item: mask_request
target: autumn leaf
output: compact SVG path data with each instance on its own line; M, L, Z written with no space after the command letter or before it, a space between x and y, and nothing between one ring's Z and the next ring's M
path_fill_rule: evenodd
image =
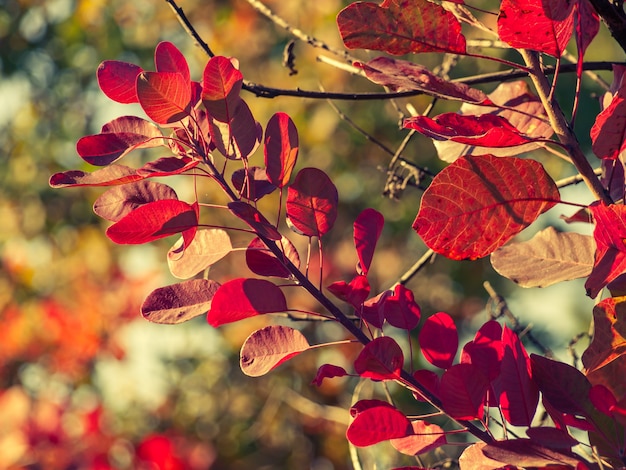
M566 0L526 0L522 2L515 0L502 0L498 21L498 33L501 40L518 49L528 49L545 53L555 57L560 57L565 49L569 40L572 35L574 26L573 2Z
M480 371L477 367L471 364L456 364L445 371L441 379L439 391L444 411L455 419L465 420L481 419L484 413L483 403L489 384L487 379Z
M372 261L376 245L383 229L384 223L384 218L381 213L371 208L367 208L358 215L353 225L353 238L359 261L357 267L357 273L367 275Z
M380 50L395 55L401 55L409 53L442 52L465 54L465 39L461 32L460 24L454 15L435 3L425 0L385 0L379 5L369 2L356 2L349 5L338 14L337 21L340 33L346 47L353 49L363 49Z
M136 80L139 74L143 72L142 68L134 64L119 61L109 60L101 63L97 70L97 80L100 88L104 93L108 97L114 101L125 104L134 103L139 103L136 90Z
M212 265L221 259L233 250L229 235L225 230L219 229L207 229L197 231L193 240L188 246L184 247L184 241L182 237L176 242L168 252L167 257L168 264L170 271L174 277L181 279L186 279L194 276Z
M412 434L406 436L401 438L395 438L390 441L393 447L398 451L407 455L416 455L424 453L430 450L435 449L447 443L447 438L442 428L436 424L432 424L422 420L416 420L411 422Z
M137 174L135 169L122 165L116 165L115 164L90 172L85 172L81 170L71 170L54 174L50 178L49 183L51 187L56 188L88 186L103 186L122 185L143 179L143 177Z
M160 124L170 124L181 120L189 115L191 103L191 84L182 74L175 72L142 72L137 79L137 95L142 108L151 119Z
M490 254L530 224L541 214L556 204L560 197L554 182L538 162L512 157L496 157L490 155L461 157L438 174L423 195L419 212L414 222L413 227L429 248L452 259L476 259ZM465 228L459 232L459 227Z
M456 327L452 318L447 313L439 312L427 318L423 325L419 335L419 342L423 355L428 362L442 369L447 369L451 367L457 352L458 346L458 335Z
M354 445L358 447L366 447L387 440L397 438L401 438L412 432L411 424L404 414L394 407L383 402L378 406L371 406L359 412L349 426L346 433L347 439Z
M213 298L219 286L217 282L211 280L193 279L176 284L159 288L150 293L141 306L141 314L148 320L155 323L170 324L180 323L206 313L209 309Z
M590 130L590 134L592 141L592 150L597 157L603 159L615 160L626 148L626 80L623 79L624 70L624 66L614 66L614 81L612 87L612 94L607 93L604 103L604 109L598 114L594 123Z
M396 379L400 376L404 361L404 357L401 349L395 340L387 336L375 338L364 347L354 363L356 372L362 377L377 380L391 380Z
M242 372L249 376L256 377L261 376L293 357L310 348L309 343L301 332L290 327L279 325L271 325L254 332L247 338L241 348L240 357L240 364Z
M588 276L592 269L594 262L595 245L593 237L572 232L558 232L551 226L537 233L530 241L515 243L510 243L500 248L491 254L491 262L493 267L498 273L523 287L545 287L560 282Z
M287 278L291 277L292 273L287 268L284 261L276 257L259 238L255 238L249 244L246 250L246 263L249 269L257 275ZM300 267L300 260L299 255L295 247L286 237L282 237L277 243L283 254L285 260L291 261L297 269Z
M94 213L106 220L116 222L129 213L141 206L145 204L159 200L172 199L178 199L175 191L169 186L162 183L142 180L137 182L118 186L108 190L96 199L93 206Z
M626 271L626 234L626 205L607 205L601 202L595 202L589 206L595 223L593 235L596 243L596 251L593 269L585 284L588 297L595 298L602 288Z
M267 177L269 181L278 187L282 188L288 184L297 159L299 148L299 139L296 126L289 116L285 113L276 113L270 119L266 127L264 142L264 154Z

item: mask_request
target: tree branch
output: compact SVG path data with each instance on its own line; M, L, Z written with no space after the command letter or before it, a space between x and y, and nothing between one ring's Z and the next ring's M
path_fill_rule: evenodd
M612 2L608 0L590 0L590 2L609 30L611 34L624 51L626 51L626 15L623 6L623 1L616 1Z

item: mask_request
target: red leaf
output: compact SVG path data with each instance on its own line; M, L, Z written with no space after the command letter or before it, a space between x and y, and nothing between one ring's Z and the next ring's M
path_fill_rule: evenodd
M392 291L384 291L376 296L365 301L360 309L357 309L356 314L369 324L377 328L382 328L385 320L384 305L386 298L392 295Z
M233 249L229 235L225 230L219 229L209 229L205 230L198 230L193 239L185 248L182 236L168 252L167 257L168 264L170 271L174 277L181 279L186 279L194 276L212 265L230 253Z
M347 439L355 446L360 447L366 447L387 440L404 437L412 431L411 424L404 414L395 408L389 405L382 405L367 408L357 414L355 418L350 424L347 430L346 435Z
M241 101L239 95L243 82L243 76L231 59L225 57L217 56L210 59L205 67L203 75L202 101L211 118L221 122L229 122L234 116L235 110Z
M149 148L163 145L162 133L156 126L149 122L140 118L129 116L125 116L116 119L104 125L100 134L85 136L78 140L76 147L79 154L86 162L98 166L107 166L134 150L140 148Z
M444 409L452 418L460 420L470 420L482 418L484 412L483 403L489 385L486 377L473 364L456 364L445 371L441 379L440 388L440 396Z
M240 364L242 372L249 376L256 377L261 376L293 357L311 348L308 342L301 332L290 327L278 325L271 325L254 332L247 338L242 346L240 356Z
M284 278L290 278L292 274L281 260L277 258L265 245L258 237L251 241L246 250L246 262L249 269L257 275L266 276L272 276ZM287 238L283 237L277 244L282 251L285 258L292 262L296 268L300 268L300 260L298 252L292 243Z
M148 320L155 323L168 324L175 324L183 322L205 313L209 310L213 298L219 286L217 282L211 280L193 279L176 284L159 288L150 293L141 306L141 314Z
M152 202L159 200L171 200L178 199L174 190L165 184L143 180L138 182L114 187L110 189L97 198L93 207L94 212L99 216L110 221L116 222L140 206Z
M587 48L599 31L600 27L600 21L599 16L590 2L583 0L577 0L575 3L575 34L578 51L578 59L582 64L582 60Z
M189 68L186 59L175 45L167 41L163 41L158 44L156 48L154 57L155 61L155 67L157 72L166 72L179 73L187 82L191 82Z
M136 80L138 75L143 72L142 68L134 64L124 62L108 60L101 63L97 70L97 79L99 86L106 96L117 102L126 104L131 103L138 103L136 88Z
M338 298L352 305L355 309L359 309L370 293L370 286L366 277L362 275L356 275L349 284L343 281L338 281L331 284L326 288Z
M429 248L452 259L476 259L490 254L535 220L541 214L556 204L560 196L555 184L539 162L512 157L495 157L490 155L461 157L438 174L423 195L420 209L413 226ZM458 227L465 227L461 234Z
M245 222L258 234L266 237L272 240L279 240L283 237L274 226L255 208L249 204L242 201L235 201L228 203L229 211Z
M121 165L112 165L89 173L78 170L73 170L57 173L51 176L49 182L51 187L56 188L86 186L108 186L131 183L142 179L143 177L137 174L135 169Z
M421 420L411 422L412 429L413 433L404 437L390 440L392 445L397 451L407 455L418 455L447 444L446 436L442 428L434 424L431 424Z
M284 312L288 310L284 294L278 286L266 280L239 278L225 283L218 290L213 300L212 305L207 317L208 322L215 327L234 322L250 317L262 314Z
M590 131L590 135L592 140L592 149L596 156L602 159L608 159L613 160L617 159L620 153L626 150L626 80L623 79L624 70L624 66L613 66L614 82L612 86L613 95L607 94L610 100L604 108L598 115Z
M425 116L415 116L404 120L404 128L413 129L435 140L451 140L459 143L494 148L510 147L527 144L533 140L522 134L503 117L492 114L485 114L477 116L471 115L463 115L456 113L444 113L432 119Z
M450 368L456 355L458 347L458 336L456 326L449 314L443 312L439 312L427 318L419 333L419 343L423 354L427 361L439 368L446 369Z
M396 285L392 294L387 296L382 299L382 304L383 314L388 323L394 327L403 329L409 331L413 329L419 324L421 312L419 305L415 302L413 292L402 285L402 284Z
M142 244L188 230L197 226L198 222L197 215L194 207L185 202L173 199L150 202L141 206L129 213L107 229L106 234L113 242L121 244Z
M265 169L255 166L236 170L232 175L231 179L235 188L241 195L244 198L255 202L276 189L276 186L268 181Z
M266 127L264 145L264 154L267 176L269 181L281 188L288 184L297 159L299 147L299 139L296 126L289 116L284 113L280 112L273 115L270 119Z
M301 233L310 237L321 237L331 229L337 217L338 191L328 176L321 170L314 168L303 168L297 175L294 182L288 189L288 195L286 205L287 217L290 223Z
M617 400L613 394L608 388L601 384L597 384L592 387L589 392L589 398L594 407L599 411L607 416L611 416L611 408L617 404Z
M383 57L378 57L364 64L360 63L354 64L363 69L370 81L389 88L392 91L400 92L405 91L422 91L426 94L439 98L450 100L457 100L478 105L487 105L492 104L486 94L480 90L468 86L464 84L451 82L436 75L423 66L411 62Z
M461 32L460 24L453 14L445 10L441 6L426 0L385 0L379 5L368 2L356 2L349 5L338 14L337 23L345 46L352 49L358 48L384 51L394 55L401 55L409 53L438 52L465 54L465 39Z
M324 379L328 378L343 377L348 374L343 367L338 366L330 364L325 364L319 367L315 378L313 379L312 384L320 387Z
M377 242L382 232L384 224L384 218L382 214L372 208L367 208L360 213L354 223L354 241L359 261L357 268L357 273L367 275L371 264Z
M366 345L354 362L355 370L362 377L377 380L392 380L396 379L400 376L404 361L404 357L401 349L397 343L390 337L383 336L376 338Z
M362 399L357 402L350 407L349 411L351 418L356 418L358 415L371 408L384 407L395 409L393 405L385 401L377 399Z
M515 0L502 0L498 22L498 32L501 40L518 49L529 49L545 53L559 58L565 49L573 31L573 2L566 0L526 0L522 2Z
M148 116L154 121L160 124L169 124L179 121L188 116L190 110L191 100L191 86L189 81L179 73L173 72L142 72L137 78L137 93L141 106Z
M516 334L508 328L503 328L502 340L504 351L501 366L501 374L493 383L493 387L497 395L501 410L505 418L510 424L518 426L529 426L536 411L539 399L539 392L537 386L531 378L531 364L527 353Z
M485 376L491 381L495 379L500 375L502 358L504 354L504 347L501 340L502 332L502 327L496 320L490 320L483 325L476 334L474 340L464 344L461 362L473 364L478 367Z
M414 379L418 382L432 394L436 397L438 397L440 393L440 379L438 375L433 371L425 369L421 369L416 371L412 374ZM419 394L414 392L414 397L420 401L424 401L423 397Z
M594 266L590 275L585 284L588 296L594 298L599 294L600 290L626 270L626 245L624 241L626 237L626 205L606 205L600 201L589 205L595 224L593 235L596 243Z
M540 444L552 449L568 449L579 444L579 442L575 439L565 430L547 426L545 427L536 427L528 428L526 431L527 436L533 441L538 444Z
M242 99L233 111L230 120L226 121L222 121L214 119L209 119L209 131L213 145L226 157L230 159L247 159L258 147L262 137L262 129L259 123L255 121L251 111L246 103Z
M543 468L547 467L577 469L584 469L589 468L583 464L582 467L577 466L582 463L582 459L578 456L570 452L560 451L554 450L534 442L529 439L520 438L499 441L495 441L483 447L483 452L488 458L496 460L503 463L502 468L507 464L519 468L525 468L534 467Z
M137 170L137 174L146 177L159 177L180 174L196 167L200 162L189 157L164 157L147 163Z

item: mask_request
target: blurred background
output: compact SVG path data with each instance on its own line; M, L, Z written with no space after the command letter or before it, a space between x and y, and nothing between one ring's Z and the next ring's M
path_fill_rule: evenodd
M125 60L152 69L154 47L161 40L172 41L187 57L194 79L199 80L207 58L181 26L167 2L154 0L0 0L0 469L304 469L327 470L352 468L345 432L356 379L328 379L321 388L309 386L318 366L328 361L349 368L355 348L335 348L302 355L263 379L246 378L238 368L238 349L249 333L270 321L265 318L250 319L215 331L201 317L176 327L150 324L141 317L138 306L153 288L176 282L167 271L166 254L172 239L141 247L116 246L104 236L105 223L92 214L91 205L102 189L50 189L47 181L52 173L73 169L93 170L76 155L75 142L84 135L98 133L104 123L123 114L143 115L140 108L111 102L99 91L94 74L101 60ZM325 282L351 279L356 261L352 240L352 221L364 207L375 207L385 215L386 226L374 260L371 281L376 292L391 286L426 250L410 227L417 211L421 190L410 186L394 199L383 195L390 156L355 129L355 125L394 151L407 133L399 129L400 113L407 102L420 112L430 103L425 96L397 103L336 102L337 110L326 102L293 98L259 99L243 94L262 125L277 111L289 112L299 128L301 149L298 167L314 166L329 172L340 193L340 216L325 244L328 250ZM378 91L368 82L317 60L320 51L297 41L294 48L296 75L281 64L290 36L257 13L246 1L181 0L180 5L214 53L238 58L245 78L267 86L335 91ZM487 295L481 284L489 279L524 323L542 322L534 333L554 349L562 349L573 335L588 328L591 304L585 301L580 283L523 295L493 273L488 260L454 263L439 259L409 282L425 315L444 310L454 316L468 335L486 318ZM284 2L267 0L266 4L291 24L335 47L342 48L334 20L347 1ZM414 138L403 154L408 160L435 171L443 167L428 139ZM211 271L210 278L220 281L249 275L242 253L233 253ZM383 444L364 458L364 467L416 464ZM301 325L315 343L345 338L343 332L332 325ZM594 111L580 114L578 124L582 130L589 127L597 111L593 85L583 92L583 105ZM495 70L494 64L459 61L452 76ZM310 299L296 294L289 300L294 307L312 310L319 308ZM621 57L605 34L603 56L589 58L606 60ZM556 179L572 173L557 161L547 168ZM423 55L418 59L429 67L437 66L442 57ZM181 196L191 193L183 178L173 183ZM571 199L589 201L584 188L571 190ZM431 466L446 460L446 454L433 454L424 462ZM562 78L562 91L572 93L572 77ZM397 390L397 399L411 407L411 399ZM362 396L375 393L367 388L356 391ZM444 104L439 111L456 109Z

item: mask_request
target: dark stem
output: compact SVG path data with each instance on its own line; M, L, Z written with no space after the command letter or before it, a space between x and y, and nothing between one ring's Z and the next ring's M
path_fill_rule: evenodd
M622 1L598 0L590 0L590 2L609 30L611 34L624 51L626 51L626 14L625 14Z

